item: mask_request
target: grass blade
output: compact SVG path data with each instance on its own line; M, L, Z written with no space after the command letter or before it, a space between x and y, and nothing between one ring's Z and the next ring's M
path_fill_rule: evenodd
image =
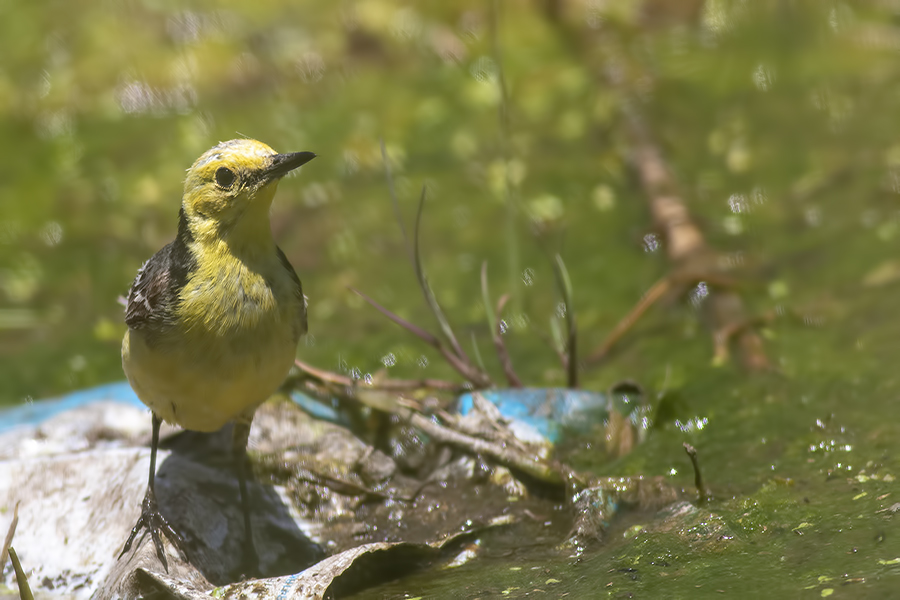
M21 565L17 555L13 547L9 546L9 555L13 565L16 575L20 598L22 600L34 600L34 597L27 580L25 572Z
M471 334L471 340L473 349L473 353L475 357L476 362L482 371L487 372L487 370L479 349L474 331Z
M389 160L386 149L386 146L383 139L380 139L380 145L385 172L395 217L401 230L405 250L409 259L411 264L415 266L412 250L399 206L399 201L396 192Z
M481 270L481 286L482 296L489 328L492 334L497 330L497 319L493 309L488 289L487 276L487 261L484 261Z
M428 282L421 263L419 240L420 227L427 187L423 186L418 205L413 236L413 256L415 273L429 308L437 320L445 337L450 344L455 354L463 361L467 363L471 362L459 344L450 324L442 310Z
M562 297L565 310L565 316L567 327L566 355L567 359L567 387L572 388L578 388L577 338L577 326L572 304L572 287L570 278L562 257L557 254L553 263L555 278Z

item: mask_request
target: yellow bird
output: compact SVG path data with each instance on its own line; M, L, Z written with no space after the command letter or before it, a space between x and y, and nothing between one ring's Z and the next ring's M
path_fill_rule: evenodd
M167 571L168 564L159 532L163 532L182 550L181 538L160 514L153 489L160 424L164 421L195 431L212 432L233 421L233 451L245 527L244 568L256 569L257 556L251 526L245 467L247 441L254 412L283 382L294 361L298 340L307 330L306 300L297 274L271 235L269 211L280 178L317 156L310 152L280 154L260 141L242 139L223 142L204 153L187 172L176 238L141 266L128 294L125 319L128 329L122 343L123 369L135 393L152 410L152 443L148 486L139 518L122 551L123 556L143 527L150 532L158 557Z

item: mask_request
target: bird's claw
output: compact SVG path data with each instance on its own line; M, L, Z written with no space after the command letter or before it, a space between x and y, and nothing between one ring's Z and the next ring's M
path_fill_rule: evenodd
M161 514L152 488L148 488L142 503L142 512L119 556L120 559L131 547L133 542L142 529L146 528L150 533L157 555L165 570L168 574L168 564L160 534L160 532L164 533L182 554L186 557L184 540L171 526L167 520Z
M241 562L238 571L240 580L245 581L261 577L261 573L258 555L252 540L243 545L242 556Z

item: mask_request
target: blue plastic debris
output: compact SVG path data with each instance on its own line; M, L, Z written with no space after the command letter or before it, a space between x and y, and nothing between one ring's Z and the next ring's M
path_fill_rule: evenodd
M504 417L530 426L551 442L557 442L563 430L588 432L593 424L605 422L609 414L610 400L607 394L582 390L573 390L561 388L524 388L519 389L485 390L478 393L497 406ZM122 381L74 392L58 398L36 401L0 410L0 432L22 425L36 425L60 413L97 401L109 401L120 402L145 409L127 382ZM296 391L291 394L292 399L307 412L316 418L332 422L342 422L338 408ZM459 398L459 412L464 415L473 409L472 393L465 393Z
M133 405L138 407L145 408L126 381L122 381L73 392L62 397L30 402L0 410L0 432L22 425L36 425L58 414L93 402L104 401L114 401Z
M558 441L563 430L571 430L579 432L588 432L593 424L605 422L609 416L610 400L606 393L560 388L521 388L517 389L485 390L478 393L498 407L501 415L511 420L523 422L537 430L546 438L554 443ZM466 393L459 397L459 412L464 415L469 413L473 408L472 393Z
M138 398L127 381L120 381L70 393L61 397L30 402L0 410L0 432L24 425L37 425L56 415L94 402L105 401L118 402L149 410ZM294 392L290 395L296 403L313 416L319 419L336 422L340 419L336 410L300 392Z

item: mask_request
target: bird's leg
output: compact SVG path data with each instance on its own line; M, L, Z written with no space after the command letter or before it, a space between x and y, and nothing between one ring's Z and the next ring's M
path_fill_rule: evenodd
M149 531L159 559L168 573L168 565L160 534L160 532L165 533L181 552L186 556L183 539L160 513L155 495L155 480L156 460L161 420L154 412L152 418L152 434L150 468L147 491L143 500L141 515L134 527L119 556L120 559L130 548L133 542L140 531L145 528Z
M247 576L256 575L259 571L259 560L254 541L251 519L251 501L247 484L247 447L250 430L250 419L245 420L241 419L234 422L232 447L234 467L238 478L240 500L244 523L245 541L242 548L241 574Z

